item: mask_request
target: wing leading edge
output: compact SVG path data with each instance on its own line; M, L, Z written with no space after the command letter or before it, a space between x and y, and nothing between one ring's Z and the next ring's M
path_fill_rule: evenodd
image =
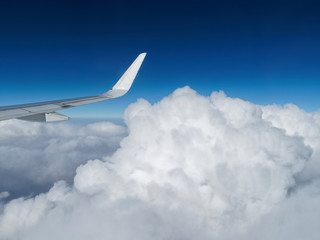
M70 117L54 112L59 110L83 105L103 101L122 96L128 92L147 53L141 53L135 60L123 75L113 87L112 89L100 95L68 99L36 103L19 105L0 107L0 121L4 120L13 119L18 119L30 121L46 122L61 121L68 120Z

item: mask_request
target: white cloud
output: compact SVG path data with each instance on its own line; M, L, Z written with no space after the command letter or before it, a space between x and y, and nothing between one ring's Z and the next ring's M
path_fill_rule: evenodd
M215 92L209 97L204 97L187 87L178 90L158 103L153 105L142 99L129 106L125 114L125 120L128 126L129 135L122 140L119 149L111 156L89 161L78 167L73 185L69 186L63 181L57 182L50 191L28 199L24 198L16 199L4 205L0 219L0 235L5 239L98 239L106 238L123 239L231 239L237 238L250 239L301 239L306 230L315 235L320 233L313 221L319 220L320 214L318 204L320 195L318 178L320 171L310 166L319 166L318 143L320 121L317 113L309 114L291 105L283 107L275 106L260 106L238 99L227 98L223 92ZM116 137L120 133L102 123L86 126L86 131L93 131L92 138L106 136L100 131L113 132ZM78 154L73 154L79 143L66 140L59 157L70 154L69 158L77 162ZM65 134L56 137L49 149L53 155L59 148L57 143L67 135L73 136L72 126L68 126ZM37 135L37 126L27 129L10 130L16 135ZM109 141L89 141L90 151L101 147ZM8 131L1 141L5 141L12 133ZM53 130L50 134L60 134Z
M307 162L306 169L297 175L297 179L304 182L309 181L316 178L320 178L320 112L308 113L300 109L296 105L288 104L283 107L275 106L267 106L263 108L263 118L268 121L274 126L285 130L286 134L290 136L297 136L302 137L305 144L313 149L313 153L311 159Z

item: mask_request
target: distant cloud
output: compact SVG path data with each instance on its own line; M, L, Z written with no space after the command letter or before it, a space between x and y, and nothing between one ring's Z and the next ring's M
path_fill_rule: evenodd
M1 199L5 199L5 198L9 197L10 193L9 195L9 192L0 192L0 201Z
M107 123L99 123L80 128L70 125L32 125L18 122L2 123L1 143L9 142L7 148L17 146L17 153L23 148L17 135L21 137L28 146L28 157L37 148L36 152L55 155L58 165L53 165L49 173L57 176L66 162L73 161L78 166L73 185L58 180L49 191L30 198L17 198L3 205L0 217L0 236L4 239L197 239L303 239L308 234L308 239L317 239L320 233L316 223L320 218L319 142L320 132L320 113L305 113L295 106L259 106L239 99L229 98L222 92L213 92L210 97L201 96L186 86L153 105L142 99L128 107L125 114L125 120L128 126L128 136L123 138L118 149L111 155L118 142L126 133L126 129ZM43 168L30 174L29 178L36 178L39 172L43 180L47 174ZM89 155L96 150L101 155L103 147L107 148L105 156L98 159ZM37 166L35 161L30 170ZM27 167L23 165L20 172ZM12 161L9 154L7 160ZM87 157L88 162L81 157Z
M127 135L127 128L108 122L101 122L84 125L72 125L67 123L49 124L43 124L13 120L0 122L0 191L8 191L14 195L38 193L52 186L54 182L62 179L67 181L72 182L77 167L91 159L99 158L110 155L119 147L119 143L122 138Z

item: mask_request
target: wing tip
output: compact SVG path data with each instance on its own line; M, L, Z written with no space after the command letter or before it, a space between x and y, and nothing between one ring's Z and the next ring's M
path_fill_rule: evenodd
M148 53L144 52L138 55L134 61L110 91L107 92L101 95L103 96L111 98L115 98L124 95L130 89L133 82L143 62L145 57Z

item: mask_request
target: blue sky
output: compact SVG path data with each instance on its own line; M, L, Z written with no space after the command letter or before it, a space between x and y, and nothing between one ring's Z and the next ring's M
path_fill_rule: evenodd
M0 106L98 94L107 90L113 85L139 53L145 52L149 53L130 92L122 98L63 111L72 117L119 117L130 103L139 98L144 98L152 102L156 102L176 89L187 85L203 94L208 95L215 90L222 90L232 97L238 97L259 104L278 104L293 103L308 111L320 110L320 4L314 1L130 1L14 1L0 2L0 80L2 86L0 90Z

